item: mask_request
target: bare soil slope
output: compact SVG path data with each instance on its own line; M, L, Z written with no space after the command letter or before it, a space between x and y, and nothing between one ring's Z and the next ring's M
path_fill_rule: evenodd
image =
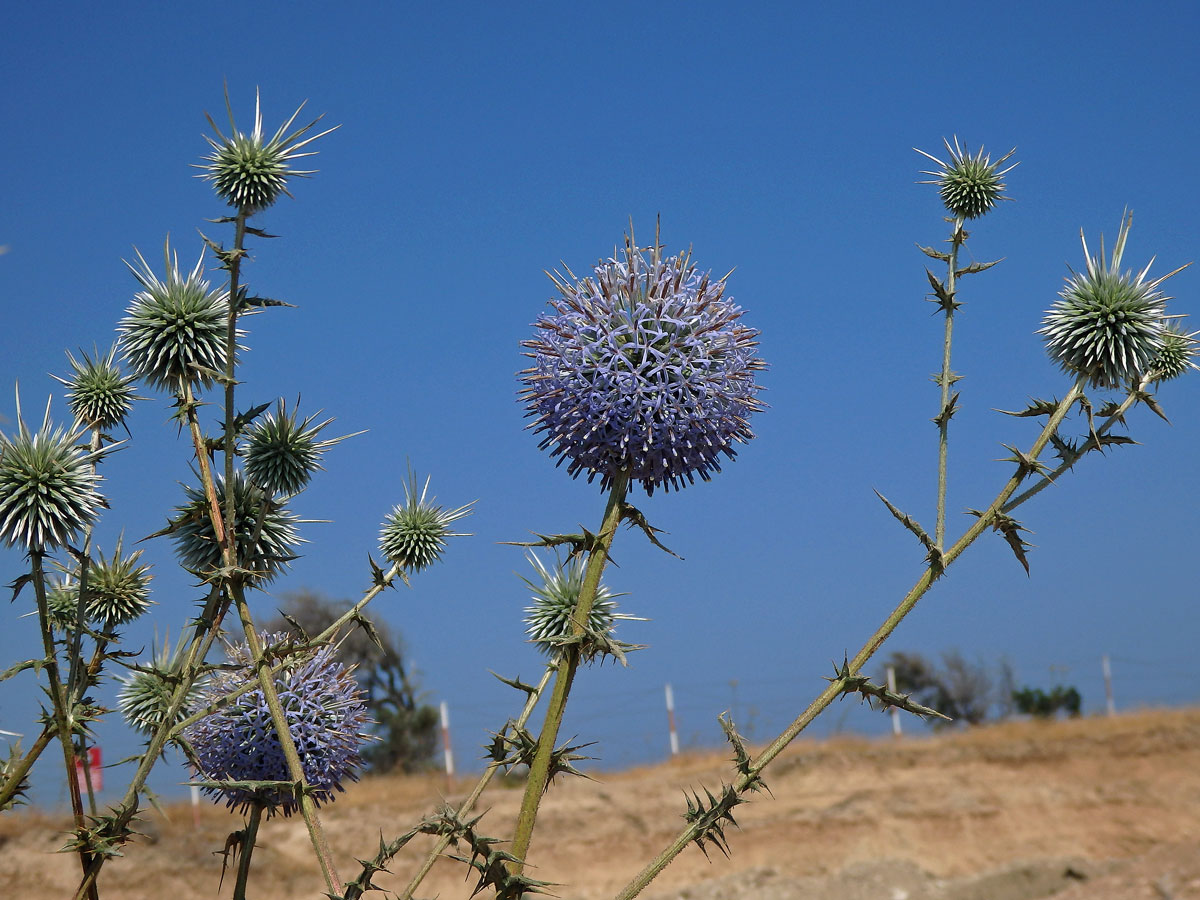
M1027 900L1054 895L1062 900L1182 900L1200 897L1200 710L1175 710L1053 723L1010 723L932 738L798 742L767 773L772 793L736 810L740 830L729 829L732 858L708 858L691 846L645 894L654 900L827 900ZM554 893L563 898L610 898L680 830L685 790L717 786L731 775L725 754L689 755L669 764L559 783L547 795L531 857L535 877L559 883ZM169 819L151 812L141 828L147 836L104 870L100 895L108 900L206 900L230 894L232 871L218 894L225 837L243 824L239 818L207 805L196 828L188 806L169 809ZM358 875L354 857L370 857L380 844L434 809L443 800L443 778L368 778L327 809L325 819L344 879ZM0 816L0 897L70 898L78 873L77 859L52 852L62 844L63 823L29 811ZM264 823L250 894L259 900L320 896L321 888L302 821L276 820ZM479 808L489 810L480 827L485 834L508 834L521 796L516 786L497 785L487 791ZM460 862L440 861L418 893L418 897L467 898L475 885ZM393 892L403 886L428 843L418 838L374 881ZM470 785L464 781L445 799L460 800Z

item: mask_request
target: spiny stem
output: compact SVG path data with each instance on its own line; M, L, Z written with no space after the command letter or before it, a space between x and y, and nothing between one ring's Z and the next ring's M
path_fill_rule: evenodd
M963 216L957 216L953 223L947 276L945 288L948 300L944 305L945 314L942 369L939 380L941 401L938 419L939 437L937 504L935 531L935 545L939 551L944 549L946 508L948 441L950 391L952 386L951 354L956 285L956 277L958 250L966 238L963 228Z
M733 786L739 795L755 783L761 773L791 741L843 692L847 681L844 677L833 680L786 729L751 762L746 771L735 780ZM928 590L936 578L935 567L930 565L889 616L848 663L847 670L849 677L857 674ZM943 570L959 556L994 522L1026 475L1019 469L1008 481L980 517L943 555ZM685 827L671 844L650 863L617 896L617 900L630 900L641 892L677 855L700 835L704 826L698 821ZM1084 379L1080 379L1057 406L1030 450L1029 457L1036 460L1082 392Z
M509 866L516 873L521 872L530 845L540 803L548 782L551 758L574 676L580 662L580 645L576 643L565 647L532 761L515 831L511 853L522 861ZM590 615L615 532L621 518L622 508L629 484L630 476L628 470L621 470L613 480L601 527L597 536L596 546L590 552L584 578L572 618L572 635L582 634Z
M239 207L235 220L235 234L233 248L229 255L229 304L227 320L224 398L225 414L224 459L225 487L225 522L228 530L224 536L218 535L224 550L225 566L235 565L236 549L236 511L234 491L234 467L236 435L234 425L236 413L235 406L235 393L236 335L238 311L240 268L241 258L244 253L244 243L247 213Z
M243 836L240 852L237 873L237 878L234 889L233 900L246 900L246 887L248 880L251 860L263 811L262 804L255 802L250 805L249 818Z
M48 680L58 738L62 747L65 772L74 823L77 836L82 838L86 830L81 795L75 770L76 762L73 739L73 704L69 707L59 671L57 654L50 623L43 565L43 552L40 547L30 551L30 557ZM85 875L93 863L93 856L85 846L80 846L78 853L82 870ZM89 888L88 895L94 900L99 896L94 882Z
M4 784L0 786L0 810L4 810L15 795L25 777L31 769L34 763L55 736L56 726L52 723L47 723L27 753L20 760L6 778Z
M431 851L427 855L421 867L398 897L398 900L411 900L414 893L452 839L452 834L442 834ZM550 678L559 669L560 661L556 660L548 665L540 681L530 693L521 714L514 723L514 729L522 729L532 714ZM502 764L494 759L487 767L471 793L458 808L456 815L460 819L469 813ZM360 894L348 892L346 900L354 900Z
M264 648L255 630L253 620L239 579L233 579L231 586L250 652L254 661L258 682L269 710L291 778L299 787L297 800L319 863L329 893L339 895L344 887L338 877L329 846L316 810L316 804L308 790L308 782L277 691L270 665L264 657Z

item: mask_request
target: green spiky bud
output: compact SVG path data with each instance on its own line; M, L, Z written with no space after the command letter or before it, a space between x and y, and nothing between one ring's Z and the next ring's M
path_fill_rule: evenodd
M1168 299L1158 287L1175 272L1147 281L1150 263L1141 272L1121 271L1120 266L1132 219L1128 213L1122 221L1111 257L1107 259L1102 238L1099 256L1090 256L1085 238L1081 235L1086 261L1086 272L1072 274L1044 319L1038 333L1044 335L1048 354L1069 374L1085 377L1091 385L1108 388L1136 384L1143 374L1149 371L1163 348L1167 322L1166 303Z
M451 531L452 523L470 514L473 502L453 510L445 510L433 503L433 498L427 498L429 477L418 497L416 475L410 471L409 480L405 487L405 501L392 509L381 526L380 551L391 561L411 573L422 571L438 560L445 549L448 538L468 535Z
M203 251L191 273L184 274L179 267L177 254L171 253L169 238L164 245L166 280L159 280L136 248L137 265L125 262L143 288L134 298L118 328L122 353L135 375L154 387L169 392L178 391L184 383L207 387L212 385L216 374L224 372L227 360L226 341L229 306L227 292L213 288L203 277Z
M68 578L54 580L48 585L47 596L48 619L53 629L64 633L74 632L78 621L79 584ZM87 614L85 605L85 624Z
M1002 194L1006 187L1002 179L1017 163L1002 170L998 168L1013 155L1015 148L993 164L982 147L973 155L963 150L955 136L953 146L944 139L949 156L949 163L916 148L919 153L937 163L940 169L920 173L932 176L933 180L918 183L936 185L944 205L954 216L970 220L988 213L1000 200L1009 199Z
M14 437L0 433L0 537L10 546L18 544L30 551L40 552L65 545L79 532L96 521L104 502L96 487L100 479L94 465L110 448L91 450L83 443L86 439L83 430L77 427L71 430L51 426L48 403L41 428L32 433L21 419L19 395L17 401L18 432Z
M245 466L249 479L272 494L290 496L296 494L306 486L314 472L321 469L320 460L326 449L343 439L318 440L319 432L334 420L329 419L314 425L318 413L299 421L297 409L289 413L284 402L280 400L275 412L266 414L248 429L245 451Z
M315 170L302 171L291 168L292 160L313 155L317 151L299 152L306 146L334 129L304 138L305 134L324 117L320 116L308 124L293 130L293 124L303 108L303 103L270 139L266 139L263 132L260 98L256 90L255 126L249 134L237 130L227 92L225 98L230 124L230 135L226 138L210 116L206 116L217 137L204 136L212 151L197 168L204 170L198 177L211 181L218 196L247 215L263 210L275 203L281 193L287 194L287 179L293 177L309 177Z
M81 350L82 361L77 361L68 350L67 355L73 372L69 378L53 377L68 388L68 404L76 418L96 430L107 431L122 423L132 408L133 399L137 399L133 385L134 377L123 375L115 361L118 346L114 343L103 357L97 352L94 360Z
M295 549L304 541L297 533L298 518L282 505L264 496L263 490L247 481L238 469L234 479L235 532L238 561L243 568L257 574L256 581L270 581L296 556ZM222 550L216 538L209 512L209 504L203 488L193 486L185 486L186 504L178 507L168 529L176 545L176 550L185 568L205 579L223 566ZM217 477L216 492L224 507L224 479Z
M144 613L152 603L149 598L150 566L138 564L142 553L140 549L128 555L122 553L123 538L118 540L111 559L105 557L102 551L89 566L86 595L86 611L88 619L99 623L106 629L133 621Z
M573 616L584 580L586 561L581 557L575 557L564 564L556 557L554 567L549 569L536 554L531 551L526 554L537 574L537 581L520 576L533 592L533 605L525 608L526 635L539 649L550 657L558 653L557 639L568 636L572 630ZM588 630L599 635L612 635L616 620L638 618L617 613L615 598L624 594L613 593L609 587L602 583L597 586L594 602L588 616Z
M161 649L156 648L149 663L136 669L129 675L121 678L123 685L118 696L119 709L128 724L138 732L146 736L151 736L156 732L164 720L176 687L182 643L177 647L175 655L170 654L169 641L165 640ZM198 696L202 683L198 681L193 683L186 697L173 718L173 723L178 723L188 715Z
M1190 369L1200 370L1200 366L1194 361L1197 353L1197 332L1185 333L1177 318L1169 320L1162 333L1163 344L1157 355L1151 361L1147 371L1152 374L1154 382L1159 383L1174 379L1184 374Z

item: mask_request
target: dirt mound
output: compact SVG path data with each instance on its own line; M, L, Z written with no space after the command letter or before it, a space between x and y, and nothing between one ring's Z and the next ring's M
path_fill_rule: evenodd
M766 773L772 793L737 809L739 828L727 830L732 858L688 848L645 893L652 900L1030 900L1050 896L1067 900L1180 900L1200 897L1200 710L1175 710L1053 723L1015 722L930 738L799 742ZM547 795L531 855L533 876L561 884L554 892L565 900L612 898L645 863L680 831L685 790L717 786L732 775L726 756L715 754L686 756L672 763L556 784ZM216 898L225 836L243 824L217 807L205 808L196 827L190 809L177 806L166 818L151 812L141 829L149 835L104 870L100 894L108 900ZM329 808L324 817L345 879L358 875L354 857L363 857L441 803L445 784L441 778L367 778ZM0 818L0 895L33 898L69 897L77 881L77 860L56 854L66 823L30 811ZM302 821L273 820L264 824L250 891L259 900L320 896L321 888ZM517 786L497 785L481 801L483 833L508 834L521 796ZM469 897L474 884L461 864L445 860L438 863L417 896ZM415 869L428 843L416 839L374 881L379 886L398 891ZM461 800L471 785L464 780L444 799Z

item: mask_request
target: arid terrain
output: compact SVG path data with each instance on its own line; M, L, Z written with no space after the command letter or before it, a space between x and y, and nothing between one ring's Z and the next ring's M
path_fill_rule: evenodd
M796 742L767 773L773 797L764 795L735 811L741 829L728 829L731 858L689 847L644 895L655 900L742 900L1031 900L1052 895L1063 900L1178 900L1200 897L1200 710L1171 710L1058 722L1013 722L928 738ZM558 883L553 893L562 898L610 898L679 831L685 790L718 786L730 773L727 754L712 752L658 766L557 783L546 798L531 856L536 877ZM241 827L241 819L206 803L197 828L187 805L149 813L137 844L103 871L100 896L108 900L207 900L231 894L232 872L218 891L226 834ZM325 818L344 879L359 874L354 858L372 856L380 841L405 830L444 799L459 800L471 786L465 779L447 796L443 777L367 778L327 809ZM76 858L56 853L65 823L36 812L21 811L0 817L0 898L70 898L78 870ZM321 896L322 890L301 820L265 822L249 894L258 900ZM521 794L514 786L496 785L483 796L481 832L500 836L510 830ZM441 860L416 896L466 899L474 886L461 863ZM417 838L375 882L398 891L416 867L428 839Z

